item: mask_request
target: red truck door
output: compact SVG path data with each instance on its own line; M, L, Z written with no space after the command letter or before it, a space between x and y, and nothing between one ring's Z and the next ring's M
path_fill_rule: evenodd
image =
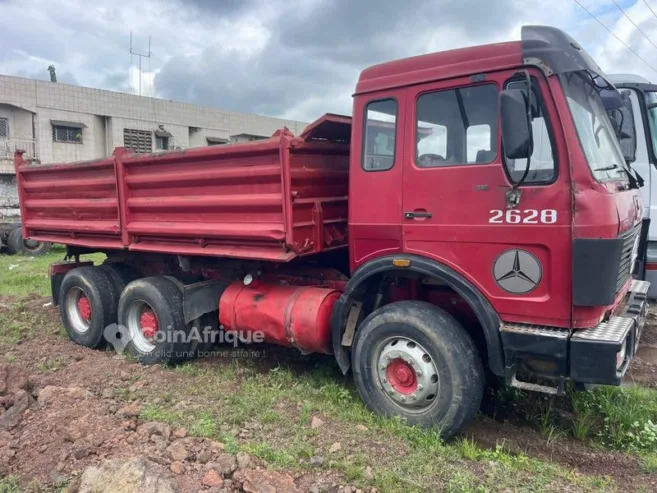
M382 93L355 98L350 174L349 219L349 236L352 270L378 256L402 253L402 225L400 219L402 212L402 191L401 187L404 150L403 139L406 107L405 102L405 88Z
M402 225L404 251L433 259L452 268L474 284L491 302L505 321L541 323L554 326L570 326L571 220L567 159L563 151L563 136L549 125L549 120L556 121L556 110L546 81L539 72L533 72L534 100L534 152L519 206L511 209L507 208L505 192L511 188L502 157L498 103L499 91L511 84L526 90L526 79L511 72L488 75L474 86L470 77L409 88L407 93L408 119L405 126L405 153L403 163ZM526 161L512 163L510 172L516 180L523 175Z

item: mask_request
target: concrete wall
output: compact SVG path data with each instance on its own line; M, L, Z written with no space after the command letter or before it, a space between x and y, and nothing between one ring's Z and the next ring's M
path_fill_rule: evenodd
M228 111L181 102L157 99L103 90L0 75L0 117L9 118L10 140L0 139L0 213L16 215L18 202L15 186L13 159L13 149L18 145L25 147L19 140L35 141L36 157L42 162L66 162L101 158L111 154L114 148L124 145L124 128L155 131L161 126L172 135L168 146L185 148L208 145L207 136L230 140L232 135L247 134L267 138L275 131L285 126L298 136L307 124L303 122ZM82 129L82 143L53 142L52 119L86 125ZM249 140L239 136L234 141ZM155 150L155 135L153 135L153 150Z
M227 130L219 129L213 129L194 127L189 127L188 131L189 147L196 147L208 145L207 137L212 137L229 141L231 136Z
M9 125L9 139L33 139L32 117L33 113L20 108L6 104L0 103L0 118L7 118Z
M0 116L4 113L11 114L16 130L11 130L11 137L35 138L37 142L37 155L41 162L52 162L94 159L109 155L115 147L123 146L123 132L125 128L154 131L160 126L173 135L169 145L175 147L207 146L206 136L217 137L229 140L231 135L248 134L267 138L276 130L286 126L295 134L300 134L307 124L303 122L221 110L182 102L165 100L96 89L0 75ZM51 119L85 124L82 144L53 142ZM0 162L0 174L13 172L11 163ZM37 135L32 136L32 124L33 112ZM14 109L4 102L24 109Z
M239 143L250 142L254 141L261 140L261 137L257 136L241 134L237 134L239 135L235 135L231 136L230 141L232 143Z
M18 217L20 214L18 206L18 199L16 185L15 176L11 175L0 175L0 220L4 220L8 218Z
M102 119L92 114L45 108L40 108L37 117L37 136L38 158L43 162L57 162L87 160L105 157L105 143ZM81 129L82 137L82 144L58 142L53 142L53 126L50 120L55 120L83 124L87 126Z

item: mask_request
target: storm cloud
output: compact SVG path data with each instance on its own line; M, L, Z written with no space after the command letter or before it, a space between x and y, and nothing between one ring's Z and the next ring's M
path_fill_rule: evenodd
M383 61L463 46L518 39L522 24L542 23L561 27L582 43L607 72L634 72L656 81L657 73L636 57L591 18L573 0L462 0L458 1L436 0L298 0L181 0L105 1L59 0L23 2L8 0L2 2L3 17L8 18L0 44L0 73L47 79L47 65L55 64L61 82L129 92L138 91L137 59L129 54L130 31L134 33L133 47L145 53L150 35L152 39L152 58L142 60L142 94L197 103L228 109L310 121L325 112L350 113L351 95L361 69ZM588 0L581 2L656 69L657 51L610 1ZM641 0L629 0L620 4L645 33L657 39L657 19Z

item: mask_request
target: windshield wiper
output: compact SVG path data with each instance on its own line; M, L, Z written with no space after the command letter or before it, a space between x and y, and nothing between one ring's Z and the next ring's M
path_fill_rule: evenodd
M643 184L643 180L636 177L630 172L630 170L623 166L618 166L617 164L613 164L602 168L599 168L595 171L606 171L617 170L618 173L625 173L628 179L631 188L636 189L640 188Z

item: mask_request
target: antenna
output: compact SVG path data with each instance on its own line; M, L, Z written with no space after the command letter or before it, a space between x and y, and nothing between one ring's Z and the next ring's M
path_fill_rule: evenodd
M141 97L142 89L142 58L148 58L150 65L151 51L151 36L149 36L148 41L148 52L144 53L133 50L133 34L131 30L130 35L130 52L131 56L134 55L138 56L139 84L139 94Z

